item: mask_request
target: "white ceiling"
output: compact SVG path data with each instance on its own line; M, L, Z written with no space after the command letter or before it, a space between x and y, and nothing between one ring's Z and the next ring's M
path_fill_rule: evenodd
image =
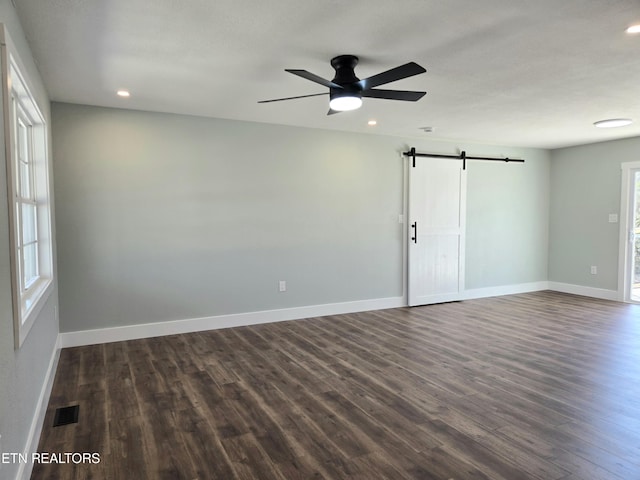
M57 101L360 132L520 146L551 148L640 135L640 36L624 33L627 26L640 22L639 0L308 0L15 0L18 12L51 99ZM304 69L331 80L333 73L329 60L338 54L355 54L361 58L356 73L361 79L413 60L426 68L428 73L380 87L428 91L417 104L368 98L360 110L327 116L328 100L325 96L258 105L258 100L324 92L326 88L285 72L285 68ZM632 126L606 130L593 128L593 121L627 116L636 120ZM130 89L132 96L125 100L114 95L118 88ZM367 127L368 119L377 119L378 126ZM420 131L424 126L433 126L433 134Z

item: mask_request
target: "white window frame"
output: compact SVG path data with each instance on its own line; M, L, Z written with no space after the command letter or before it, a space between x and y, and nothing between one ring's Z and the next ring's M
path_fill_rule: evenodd
M15 348L20 348L34 324L40 312L53 290L54 279L49 172L48 135L46 121L29 87L29 82L22 64L4 27L0 23L0 38L2 81L2 102L7 180L9 231ZM24 242L23 207L35 207L35 219L33 225L33 241ZM35 274L25 278L25 247L29 245L35 245ZM19 121L26 127L26 149L19 147ZM23 152L20 159L18 151Z

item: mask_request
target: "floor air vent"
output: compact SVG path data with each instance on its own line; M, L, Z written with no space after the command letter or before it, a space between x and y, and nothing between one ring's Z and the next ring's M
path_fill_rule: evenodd
M53 427L76 423L78 422L79 405L58 408L55 413Z

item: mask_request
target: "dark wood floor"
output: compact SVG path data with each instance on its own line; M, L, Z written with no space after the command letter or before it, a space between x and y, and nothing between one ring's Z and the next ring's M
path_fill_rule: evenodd
M99 452L102 461L97 465L39 464L34 469L32 479L285 479L456 479L625 480L640 479L640 307L549 292L540 292L416 308L388 310L67 349L63 350L38 451L43 452ZM54 408L79 403L81 415L77 424L51 428Z

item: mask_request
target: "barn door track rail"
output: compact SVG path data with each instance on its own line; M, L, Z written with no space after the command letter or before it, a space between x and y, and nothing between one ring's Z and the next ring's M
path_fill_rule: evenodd
M418 153L413 146L408 152L403 152L403 155L412 158L412 166L415 167L415 161L416 157L446 158L457 159L463 160L463 169L466 169L466 161L469 160L495 161L506 162L506 163L511 162L524 163L525 159L515 159L507 157L504 158L492 157L468 156L464 150L458 155L437 154L429 153Z

